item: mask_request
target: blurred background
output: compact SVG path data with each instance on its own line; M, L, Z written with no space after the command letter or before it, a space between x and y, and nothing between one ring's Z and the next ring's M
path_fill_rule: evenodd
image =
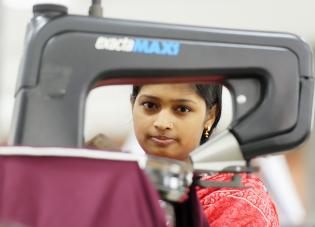
M311 0L293 0L289 1L281 0L274 1L270 0L261 1L253 0L222 0L218 1L212 0L175 0L171 1L163 0L158 1L144 0L103 0L102 4L104 8L104 17L159 22L201 26L257 30L264 31L276 31L293 33L300 36L314 49L315 43L315 27L311 21L315 21L315 2ZM312 150L315 144L315 137L313 133L309 141L294 151L287 152L281 155L254 160L261 168L261 174L265 182L277 204L281 220L281 226L315 226L315 195L311 192L315 190L315 180L311 178L315 173L315 154ZM23 48L24 35L26 26L32 15L32 5L39 3L55 3L67 6L70 14L87 15L91 0L53 0L49 1L21 0L0 0L0 140L0 144L6 144L9 131L14 102L14 90ZM105 127L104 125L95 123L109 118L101 108L106 105L96 105L92 103L104 102L103 95L107 92L115 92L115 99L130 100L125 98L129 93L130 87L124 87L112 90L107 90L104 94L92 92L87 107L87 121L86 137L91 137L96 133L92 129ZM123 124L130 124L130 118L126 117ZM127 105L126 102L120 112L124 112ZM113 105L112 100L108 99L107 105ZM114 132L118 127L110 129ZM117 137L122 136L117 131Z

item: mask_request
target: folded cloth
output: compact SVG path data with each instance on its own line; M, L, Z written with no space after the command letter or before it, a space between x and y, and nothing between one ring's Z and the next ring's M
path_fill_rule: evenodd
M96 227L101 226L120 227L124 226L165 227L165 221L164 214L158 203L158 195L144 173L139 167L137 161L104 160L72 157L14 156L0 156L0 226L55 227L86 227L91 226Z

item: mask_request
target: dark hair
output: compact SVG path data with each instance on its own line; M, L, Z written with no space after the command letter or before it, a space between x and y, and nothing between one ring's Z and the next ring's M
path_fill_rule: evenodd
M221 116L222 102L222 84L212 83L210 84L195 84L195 89L198 95L203 98L206 104L207 109L210 110L215 104L216 106L216 117L212 126L209 133L211 135L214 129L217 125L219 121ZM131 98L131 102L134 103L137 96L140 91L142 86L138 86L134 85L132 91ZM204 136L204 132L201 137L200 144L206 143L205 142L209 139Z

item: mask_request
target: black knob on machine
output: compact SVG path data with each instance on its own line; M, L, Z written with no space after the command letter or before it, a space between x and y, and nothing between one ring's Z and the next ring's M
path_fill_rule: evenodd
M34 16L41 15L46 15L51 17L62 16L67 15L68 11L68 8L62 5L54 4L37 4L33 6L33 10Z

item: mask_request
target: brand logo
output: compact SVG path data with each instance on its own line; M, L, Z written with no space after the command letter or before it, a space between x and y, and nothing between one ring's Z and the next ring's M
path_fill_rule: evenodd
M175 41L153 40L136 38L134 39L127 37L120 38L112 37L98 37L95 43L95 48L98 50L103 50L129 52L147 54L156 55L160 55L177 56L180 51L180 43Z

